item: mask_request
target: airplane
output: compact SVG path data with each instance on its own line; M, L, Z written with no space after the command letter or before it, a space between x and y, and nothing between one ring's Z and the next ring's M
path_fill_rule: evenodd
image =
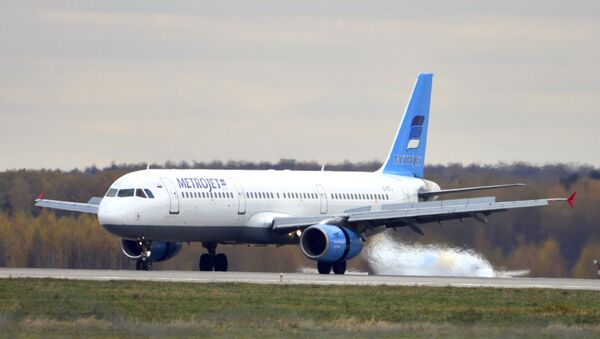
M317 262L319 274L345 274L347 262L361 253L367 237L390 228L406 227L420 234L425 234L419 225L471 218L486 223L488 215L510 209L543 206L566 201L573 208L575 192L566 198L496 202L495 197L437 200L444 195L519 186L524 184L507 184L442 190L438 184L423 177L433 73L420 73L417 78L395 138L384 164L375 172L260 170L147 169L125 174L113 183L102 198L95 197L84 203L50 200L38 197L35 206L97 215L99 222L107 231L121 238L121 249L126 256L136 261L136 270L152 270L152 263L167 260L178 254L184 242L200 242L207 251L199 257L199 271L228 271L228 258L215 250L218 244L297 245L306 257Z

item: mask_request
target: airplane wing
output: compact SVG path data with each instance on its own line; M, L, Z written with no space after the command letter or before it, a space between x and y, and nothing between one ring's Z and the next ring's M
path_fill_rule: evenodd
M94 214L98 214L98 207L102 198L98 197L92 197L87 203L83 203L63 201L43 199L43 192L35 201L35 206L40 207L62 210L68 211Z
M489 215L496 212L506 211L510 209L543 206L562 202L566 202L573 208L575 193L567 198L554 198L531 200L496 202L494 197L489 197L422 202L383 205L380 210L372 210L370 206L350 210L338 215L331 215L307 217L279 217L273 219L273 230L279 233L288 233L299 229L303 229L318 223L336 223L351 226L356 226L361 223L367 228L374 228L382 226L391 227L408 227L418 233L423 234L421 229L416 225L442 221L471 218L486 223Z

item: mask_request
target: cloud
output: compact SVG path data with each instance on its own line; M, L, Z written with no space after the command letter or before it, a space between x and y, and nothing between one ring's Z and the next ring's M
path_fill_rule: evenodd
M600 156L588 146L599 122L595 95L600 89L600 40L599 7L595 2L565 3L543 3L418 2L406 4L388 0L370 4L338 2L316 3L266 1L250 5L243 2L217 4L198 2L97 2L62 2L4 3L0 9L0 120L0 143L11 146L0 168L52 166L66 168L125 161L205 160L217 159L275 160L285 157L322 161L369 160L385 156L418 71L435 71L428 163L465 162L495 163L499 161L529 160L534 162L575 161L600 165ZM47 140L43 156L28 138L47 134L50 125L55 135ZM557 138L568 140L547 148ZM23 133L13 126L27 126ZM64 148L73 156L62 156ZM144 135L132 140L130 135Z

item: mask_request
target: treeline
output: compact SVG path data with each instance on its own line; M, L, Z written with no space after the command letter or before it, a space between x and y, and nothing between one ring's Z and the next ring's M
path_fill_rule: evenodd
M447 166L428 166L425 171L427 178L435 181L445 188L520 182L527 183L526 187L501 190L470 195L494 194L500 200L530 199L546 197L565 197L577 190L576 208L572 210L566 205L517 210L491 215L488 225L470 220L424 225L425 237L419 236L406 228L391 234L399 240L424 243L441 243L453 246L472 248L486 257L495 266L513 270L529 269L532 276L581 277L595 277L597 272L591 261L600 256L600 236L598 203L600 199L600 170L588 166L550 165L540 167L519 163L490 166L452 164ZM121 254L118 239L104 231L98 224L95 216L39 210L33 206L33 201L40 192L46 192L46 198L73 201L86 201L93 196L102 196L112 182L125 173L146 168L145 164L113 164L105 168L92 167L67 172L58 170L19 170L0 172L0 266L23 267L109 268L131 268L131 262ZM298 248L294 246L259 248L240 246L220 246L230 257L230 268L237 270L294 271L304 266L313 268L314 264L303 257ZM321 170L322 164L284 159L276 163L226 162L151 164L151 168L277 169ZM194 269L199 255L204 251L197 243L185 247L180 255L169 261L157 264L156 268ZM380 163L374 161L362 163L346 163L326 165L326 170L372 171L380 167ZM359 259L351 261L353 266L368 270L365 262Z

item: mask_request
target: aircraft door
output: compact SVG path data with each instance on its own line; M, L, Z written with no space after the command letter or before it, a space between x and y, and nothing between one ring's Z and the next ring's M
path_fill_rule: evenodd
M322 214L326 214L328 210L328 206L327 197L325 190L323 186L319 184L320 185L316 185L317 190L320 200L320 213Z
M168 177L162 177L160 178L164 185L169 195L170 204L170 208L169 213L172 214L179 214L179 201L178 192L175 186L172 182Z
M246 202L245 193L242 186L239 183L236 179L230 178L230 180L234 185L235 189L238 199L238 214L242 215L246 213Z

